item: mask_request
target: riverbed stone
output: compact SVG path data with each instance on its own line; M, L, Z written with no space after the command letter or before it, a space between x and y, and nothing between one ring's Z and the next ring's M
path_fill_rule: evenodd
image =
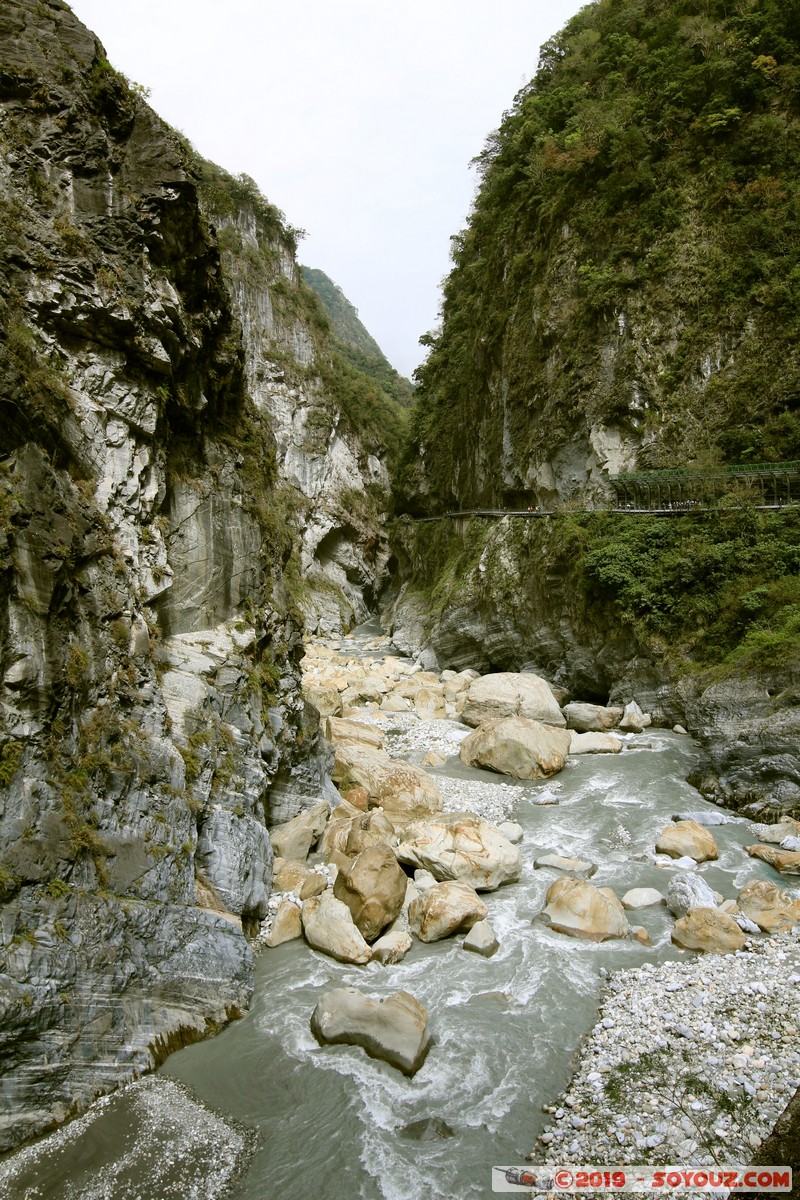
M496 827L479 817L469 813L449 813L436 818L412 823L404 829L396 852L398 859L405 864L430 871L437 881L460 880L476 890L488 891L519 878L521 870L521 852L505 838Z
M667 891L666 902L670 912L677 918L681 918L694 908L714 908L716 903L714 892L706 881L699 876L686 872L680 872L670 880Z
M715 908L705 908L701 907L692 909L675 923L671 936L673 943L681 948L694 950L707 953L731 953L742 948L745 941L745 935L733 917Z
M629 910L638 910L642 908L665 904L665 897L655 888L636 888L630 890L622 897L621 902L624 909Z
M303 931L306 939L312 947L342 962L357 964L364 964L370 960L371 949L356 926L349 908L329 890L319 896L305 901L303 905L302 916Z
M486 721L463 741L460 748L460 757L466 765L486 768L501 774L523 779L537 779L551 776L562 769L569 751L571 735L568 730L555 728L535 720L521 717L509 717Z
M407 930L397 929L390 929L379 937L372 945L372 960L385 966L395 964L403 960L413 945L413 939Z
M782 874L795 876L800 874L800 851L792 851L780 849L774 845L757 844L744 847L746 853L752 857L758 858L772 866Z
M493 929L488 920L482 920L475 923L466 935L462 944L463 949L479 954L484 957L491 957L499 949L499 942Z
M523 827L518 823L514 821L501 821L497 827L500 833L510 842L515 845L522 842L524 835Z
M718 847L713 837L706 828L691 820L682 820L665 827L660 834L656 843L656 851L677 859L687 855L698 863L717 859L719 855Z
M537 675L525 673L502 672L483 676L473 681L467 691L462 716L465 723L474 727L481 725L489 720L516 716L541 722L558 727L565 727L566 720L548 683Z
M643 711L636 701L632 701L625 705L623 715L619 723L619 728L624 731L629 732L640 733L652 724L652 718L650 714Z
M308 867L303 863L297 860L275 860L279 865L274 875L273 888L275 892L292 892L303 900L319 894L327 887L327 879L325 875Z
M572 731L571 735L569 753L573 755L604 753L618 753L622 750L623 742L619 737L603 732L587 732L581 733Z
M769 933L791 929L796 925L800 925L800 901L771 881L753 880L741 890L738 900L738 906L742 913L764 931Z
M800 836L800 821L790 817L785 817L780 822L773 824L751 823L749 827L752 833L763 843L780 845L785 838L792 836Z
M313 685L303 686L303 694L306 700L314 706L322 718L339 715L343 709L339 691L334 685Z
M589 878L597 872L597 866L589 861L565 856L555 853L547 853L536 858L534 862L534 869L540 869L547 868L560 871L564 874L577 878Z
M355 720L329 717L325 725L326 736L335 745L341 743L352 743L368 745L378 749L382 748L383 742L383 732L378 726Z
M311 1029L320 1044L340 1043L360 1046L372 1057L387 1062L408 1076L413 1076L422 1066L432 1041L426 1008L407 992L401 990L383 998L368 997L355 988L338 988L324 994L317 1003L311 1019Z
M608 888L598 888L586 881L563 877L552 883L547 892L544 913L552 929L570 936L596 941L626 937L630 931L623 907L613 891Z
M672 819L677 822L684 821L693 821L702 826L717 826L732 823L736 823L737 818L726 813L709 809L708 811L693 811L674 815Z
M264 944L268 947L273 948L287 941L302 937L302 919L300 906L289 898L283 898L273 912L271 930Z
M295 860L304 861L324 830L330 814L330 807L327 801L322 801L312 808L299 814L287 822L273 827L270 831L270 838L275 854L287 860Z
M608 707L585 702L570 702L564 706L562 711L569 729L579 733L600 732L605 732L618 726L623 716L623 709L619 707Z
M427 889L412 901L409 910L409 928L422 942L432 942L469 929L478 921L487 917L488 910L475 891L465 883L454 881L445 881Z
M375 845L362 850L349 866L343 867L339 870L333 889L334 896L346 904L352 915L355 924L367 942L374 941L385 927L396 918L402 908L406 892L406 877L391 848L384 845Z

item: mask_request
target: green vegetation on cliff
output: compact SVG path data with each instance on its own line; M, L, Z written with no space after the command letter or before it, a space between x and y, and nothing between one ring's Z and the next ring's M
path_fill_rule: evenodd
M543 49L538 74L519 94L478 161L480 186L468 228L453 240L454 268L445 286L442 331L428 337L431 353L420 371L413 439L398 488L407 506L419 508L501 500L515 490L540 486L538 468L571 444L588 449L591 429L614 427L640 466L791 459L800 457L800 356L798 349L800 295L800 10L777 0L650 0L599 0L580 11Z
M358 312L339 287L322 270L301 266L301 271L305 282L319 297L327 313L339 350L352 366L368 377L402 408L408 408L413 400L414 389L410 381L399 374L386 358L379 346L360 320Z

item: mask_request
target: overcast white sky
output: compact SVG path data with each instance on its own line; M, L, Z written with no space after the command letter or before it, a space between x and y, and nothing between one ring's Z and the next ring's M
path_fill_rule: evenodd
M536 67L539 47L584 5L578 0L290 0L69 0L76 15L99 36L114 67L153 91L149 101L161 116L188 136L199 152L234 173L247 172L292 224L308 231L299 249L300 261L323 270L340 285L395 367L409 375L424 355L417 339L437 322L441 280L449 270L449 238L465 225L476 181L469 164Z

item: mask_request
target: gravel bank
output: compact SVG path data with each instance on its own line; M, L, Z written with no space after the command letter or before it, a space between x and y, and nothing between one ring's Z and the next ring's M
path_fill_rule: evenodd
M532 1155L538 1162L604 1164L636 1163L697 1165L749 1163L800 1083L800 944L796 932L751 940L740 953L643 966L611 977L605 987L597 1023L583 1044L572 1082L553 1108L553 1122L541 1137Z

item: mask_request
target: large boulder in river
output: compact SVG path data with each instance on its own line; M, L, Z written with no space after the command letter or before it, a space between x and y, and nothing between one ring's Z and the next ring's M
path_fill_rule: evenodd
M740 911L763 931L770 932L784 931L800 924L800 900L796 899L772 882L761 880L753 880L746 885L739 894L738 903Z
M472 726L478 726L489 720L517 716L561 727L566 723L556 698L547 681L533 674L521 673L497 673L480 677L471 683L466 694L462 717L465 723Z
M326 737L335 745L342 743L353 743L369 745L378 749L382 748L383 742L383 732L379 727L359 721L329 717L325 726Z
M390 847L377 845L362 850L349 866L342 866L339 871L333 889L334 896L346 904L358 929L367 942L374 941L383 929L397 917L405 900L407 878Z
M600 732L590 732L580 733L572 731L570 741L570 754L574 755L604 753L619 753L622 749L623 744L620 738L611 734Z
M411 903L408 914L409 928L422 942L431 942L471 929L474 924L488 915L488 909L472 888L463 883L455 881L444 881L420 893Z
M437 881L460 880L476 890L493 890L505 883L519 879L521 868L521 853L494 825L471 813L453 813L410 824L402 833L396 854L400 862L429 871Z
M540 779L554 774L562 769L570 748L571 735L568 730L555 728L535 720L519 717L487 720L463 741L460 748L460 757L465 764L485 768L520 779Z
M763 861L772 866L782 874L791 875L800 875L800 851L785 850L773 845L757 844L743 847L747 854Z
M387 815L396 825L440 812L443 805L441 794L433 779L423 770L408 763L391 759L384 751L358 743L340 743L336 747L333 777L335 782L345 789L355 785L362 785L369 793L369 802L372 807L382 807Z
M584 702L572 702L564 706L562 711L569 729L580 733L597 732L605 732L617 726L623 715L623 709L618 707L606 707Z
M716 900L714 892L706 881L699 876L688 872L679 872L670 880L667 891L666 902L670 912L677 918L681 918L694 908L712 908L716 906Z
M317 1003L311 1019L311 1029L320 1044L339 1043L360 1046L372 1057L386 1062L411 1077L423 1064L432 1040L428 1026L428 1013L424 1006L406 991L399 991L383 999L367 997L356 988L338 988L324 994Z
M370 960L372 951L353 921L350 909L329 890L320 896L304 901L302 915L303 931L308 942L312 947L342 962L358 964L364 964Z
M373 809L367 812L361 812L349 805L340 805L334 812L319 843L319 851L325 859L330 860L337 854L352 858L371 845L391 845L396 837L394 827L381 809Z
M664 828L659 836L656 845L656 851L677 859L687 856L698 863L717 859L719 855L717 844L708 829L691 820L681 820Z
M273 827L270 831L270 839L276 856L289 860L305 861L311 848L317 841L325 829L330 813L328 801L322 801L312 808L301 813L289 821Z
M683 949L689 949L709 953L729 953L741 949L745 941L745 936L736 921L730 915L715 908L694 908L676 922L671 935L673 943Z
M555 881L547 890L544 914L553 929L571 936L594 941L625 937L631 932L622 904L610 888L599 888L584 880L562 877Z

